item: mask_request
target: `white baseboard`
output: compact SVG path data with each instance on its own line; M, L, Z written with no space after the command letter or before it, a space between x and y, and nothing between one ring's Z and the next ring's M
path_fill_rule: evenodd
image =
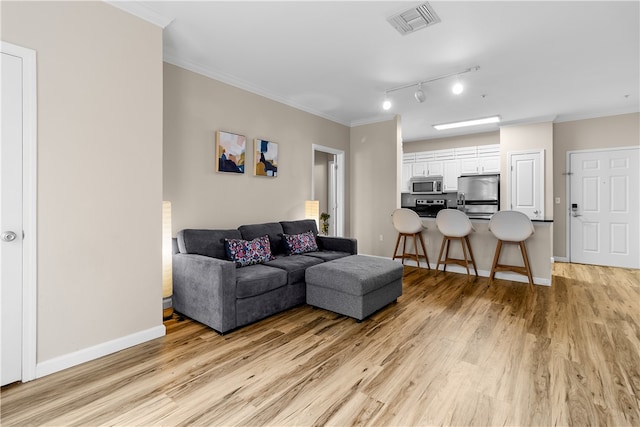
M525 283L529 283L527 277L519 274L507 272L496 272L495 277L497 279L501 279ZM447 265L447 272L466 274L466 270L464 267L456 265ZM534 285L551 286L551 279L535 277L533 277ZM483 270L478 270L478 275L482 277L489 277L491 271ZM405 261L405 265L416 267L417 265L415 261L409 259ZM421 261L420 267L425 269L425 262ZM430 264L431 269L435 269L436 265L431 263ZM470 269L471 274L474 274L472 266ZM397 259L396 262L401 263L401 259Z
M556 262L561 262L568 263L570 262L569 258L565 257L561 257L555 256L553 258L555 263Z
M36 364L36 376L34 377L38 378L96 359L151 340L166 335L166 329L164 324L156 327L135 333L71 353L42 362Z

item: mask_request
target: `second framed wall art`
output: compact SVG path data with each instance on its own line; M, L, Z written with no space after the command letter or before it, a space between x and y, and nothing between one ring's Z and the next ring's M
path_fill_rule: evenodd
M254 175L259 176L276 177L278 173L278 143L260 139L255 139L254 162Z

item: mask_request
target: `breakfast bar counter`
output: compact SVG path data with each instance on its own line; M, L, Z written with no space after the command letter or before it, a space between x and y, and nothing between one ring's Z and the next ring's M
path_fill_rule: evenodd
M538 285L551 285L552 258L553 230L553 220L532 220L535 232L526 242L534 283ZM470 242L478 270L478 275L488 277L490 273L497 242L497 240L488 228L489 219L470 219L475 230L469 237ZM436 225L435 218L421 218L426 229L423 233L431 268L435 268L443 237ZM504 244L500 261L502 263L517 265L523 265L522 257L518 246L514 244ZM527 277L507 272L497 272L495 278L511 280L527 283ZM459 243L452 242L450 249L450 257L462 258L462 251ZM466 274L466 270L462 267L449 265L446 270Z

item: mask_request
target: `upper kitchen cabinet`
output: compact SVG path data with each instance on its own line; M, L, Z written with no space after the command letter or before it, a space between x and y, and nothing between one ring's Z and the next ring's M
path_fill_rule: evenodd
M479 174L500 173L500 144L492 144L494 145L489 145L474 147L477 151L475 157L464 151L458 156L456 157L460 159L460 172L462 175Z
M409 185L409 181L412 176L412 167L415 162L415 153L404 153L403 156L402 171L401 192L410 192Z
M443 192L454 192L458 190L458 178L460 175L460 162L457 160L448 160L443 162Z

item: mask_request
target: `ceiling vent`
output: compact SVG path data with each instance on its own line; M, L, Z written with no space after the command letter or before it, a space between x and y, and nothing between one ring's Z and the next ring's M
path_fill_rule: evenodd
M429 3L425 2L417 6L387 18L387 20L400 34L404 35L412 33L418 30L437 23L441 21Z

